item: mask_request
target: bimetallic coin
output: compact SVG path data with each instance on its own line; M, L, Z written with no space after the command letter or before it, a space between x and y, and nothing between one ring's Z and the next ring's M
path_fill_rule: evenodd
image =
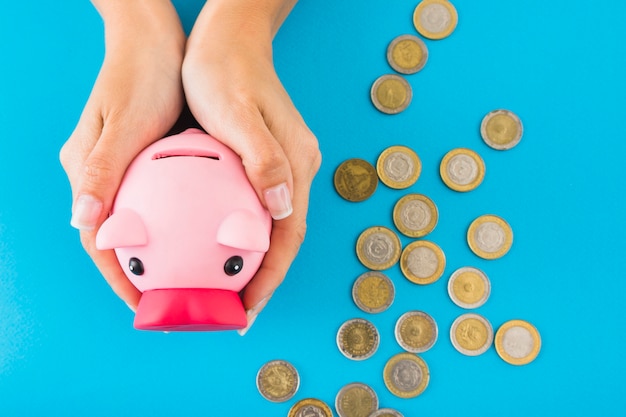
M422 0L415 9L413 16L413 22L415 27L420 34L426 38L435 40L442 39L450 35L456 27L458 20L458 15L456 10L452 3L446 0Z
M345 385L338 393L335 400L335 407L339 417L369 417L373 412L377 410L379 404L377 395L371 387L363 383L356 382Z
M428 51L424 42L418 37L411 35L401 35L392 40L387 49L387 59L391 67L398 72L404 74L413 74L421 70L427 62L428 56Z
M452 301L458 306L467 309L477 308L483 305L489 297L491 288L489 279L483 271L473 267L462 267L453 272L448 282L448 293Z
M257 387L262 396L268 400L274 402L283 402L292 398L298 390L300 381L299 374L293 365L286 361L282 360L274 360L268 362L261 367L257 374Z
M471 250L479 257L490 260L499 258L503 256L510 250L513 240L513 233L511 228L505 220L495 215L483 215L474 220L470 225L468 230L467 237L468 244Z
M483 118L480 129L481 136L485 143L492 148L498 150L507 150L512 148L520 142L523 132L523 128L520 118L514 113L507 110L494 110L489 113Z
M408 194L401 198L394 207L393 214L393 220L395 225L401 233L409 237L417 238L425 236L433 231L438 221L438 209L432 200L426 196L421 194Z
M384 270L389 268L397 263L400 257L401 251L401 242L397 235L391 230L382 226L375 226L369 228L362 232L357 241L356 248L357 257L364 266L372 270Z
M363 159L353 158L345 161L340 164L336 170L334 176L334 182L335 188L339 195L348 201L359 202L367 199L375 192L378 182L378 178L377 173L373 165Z
M417 154L411 149L405 146L391 146L384 150L380 155L377 161L376 169L379 177L384 184L395 189L403 189L407 188L415 183L419 177L421 172L421 162Z
M480 156L475 152L469 149L463 148L458 148L452 150L445 155L440 165L440 175L443 181L450 189L461 192L465 192L470 191L476 188L482 183L486 171L484 162Z
M429 241L420 240L413 242L406 246L401 255L400 264L403 275L413 283L423 285L430 284L438 280L442 275L444 271L446 262L444 253L439 246Z
M395 328L395 336L398 343L404 350L413 353L421 353L430 349L436 342L438 334L438 329L435 320L427 313L420 311L410 311L405 313L397 320Z
M336 339L339 350L347 358L353 360L365 360L372 356L378 348L379 344L379 334L377 328L370 322L364 319L356 318L347 321L342 324L338 331Z
M412 398L421 394L427 387L430 379L429 368L423 359L416 355L411 353L399 353L390 358L384 367L383 374L384 383L391 392L398 397L403 398Z
M369 417L403 417L403 415L398 411L394 409L388 408L383 408L378 410L371 414L370 415Z
M288 413L288 417L333 417L332 411L328 405L322 401L318 399L314 398L305 398L295 403L291 408Z
M488 350L493 341L493 328L487 319L477 314L468 313L460 316L453 322L450 332L451 341L456 350L465 355L470 356L476 356L481 354Z
M495 340L496 351L501 358L508 363L515 365L524 365L533 361L539 353L541 346L541 339L539 333L535 327L527 321L521 320L512 320L503 324L496 333Z
M403 77L393 74L387 74L378 78L372 85L370 95L374 106L380 111L387 114L396 114L401 112L407 108L412 99L412 90L410 85Z
M370 313L379 313L388 309L393 302L395 297L395 288L392 281L388 277L382 273L377 271L369 271L359 276L353 285L352 292L352 296L355 303L361 310Z

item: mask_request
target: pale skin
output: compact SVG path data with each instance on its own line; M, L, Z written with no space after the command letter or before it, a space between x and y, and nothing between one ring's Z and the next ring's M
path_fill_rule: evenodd
M104 62L76 128L61 150L60 159L69 179L73 194L72 225L79 229L82 244L115 293L134 310L137 306L141 294L129 281L119 265L113 250L97 251L95 244L96 231L108 215L124 172L134 157L143 149L166 134L180 115L185 99L194 117L206 131L220 140L240 155L250 181L274 219L270 247L259 270L243 291L242 299L248 315L248 327L239 333L245 333L286 275L304 239L310 187L322 161L317 140L297 111L275 72L272 59L272 39L294 5L296 0L208 0L200 13L187 40L176 11L169 0L91 0L104 20L106 50Z

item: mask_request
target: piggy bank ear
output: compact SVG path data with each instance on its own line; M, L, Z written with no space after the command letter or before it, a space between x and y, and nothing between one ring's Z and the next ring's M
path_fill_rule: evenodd
M217 242L223 245L235 248L258 252L267 252L269 245L269 233L263 221L257 216L249 210L241 209L230 214L220 223L217 233Z
M119 209L107 219L101 226L97 233L96 240L96 246L99 250L146 245L148 240L146 229L143 221L139 215L134 211L130 209Z

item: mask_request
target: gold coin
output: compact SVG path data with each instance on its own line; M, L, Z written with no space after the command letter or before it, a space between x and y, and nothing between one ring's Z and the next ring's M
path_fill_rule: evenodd
M420 34L426 38L435 40L442 39L450 35L456 27L458 20L458 15L454 6L448 0L422 0L415 9L413 16L413 22L415 27Z
M330 408L327 404L320 400L315 398L305 398L295 403L290 409L288 413L288 417L333 417L333 414Z
M375 107L380 111L387 114L396 114L401 112L407 108L412 99L412 90L410 85L403 77L393 74L388 74L380 77L373 83L371 90L371 99Z
M444 157L440 165L440 175L443 181L450 189L461 192L465 192L470 191L478 187L484 179L486 169L484 162L480 156L475 152L469 149L461 148L450 150Z
M434 229L438 221L438 211L436 206L432 200L426 196L421 194L408 194L401 198L394 207L393 214L393 220L395 225L401 233L409 237L417 238L426 236Z
M367 417L377 410L379 405L378 398L376 394L371 387L363 383L356 382L345 385L338 393L335 400L335 407L339 417Z
M384 270L389 268L397 263L400 257L401 251L401 243L397 235L391 230L382 226L375 226L369 228L362 232L357 241L356 248L357 257L364 266L372 270Z
M486 115L482 121L480 130L482 138L487 145L496 150L507 150L512 148L520 142L523 132L523 128L520 118L514 113L507 110L494 110Z
M379 334L377 328L370 322L364 319L356 318L344 322L338 331L336 339L339 350L347 358L353 360L364 360L369 358L375 353L379 345Z
M412 398L421 394L427 388L430 378L429 369L425 361L417 355L410 353L399 353L390 358L385 365L383 372L383 378L385 384L391 393L401 398Z
M429 241L421 240L413 242L406 246L401 255L400 264L403 275L409 280L416 284L424 285L432 283L438 280L442 275L444 271L446 262L444 253L439 246Z
M395 189L403 189L407 188L415 183L419 177L421 172L421 162L417 154L411 149L405 146L390 146L382 152L377 160L376 169L379 177L384 184Z
M460 316L453 322L450 333L451 341L456 350L465 355L470 356L476 356L481 354L488 350L493 341L493 328L487 319L477 314L468 313Z
M511 228L505 220L495 215L483 215L474 220L470 225L467 235L468 244L471 250L479 257L490 260L499 258L503 256L510 250L513 240L513 233Z
M377 187L378 181L377 173L373 165L363 159L353 158L345 161L339 165L334 174L334 182L335 188L341 197L349 201L356 202L364 201L374 193Z
M498 330L495 337L495 343L496 351L501 358L508 363L515 365L524 365L533 361L539 353L541 346L541 339L538 331L533 325L523 320L512 320L503 324Z
M421 70L427 62L428 56L428 51L424 42L418 37L411 35L401 35L392 40L387 49L387 59L391 67L399 73L408 74L413 74Z
M402 414L398 411L394 409L388 408L383 408L377 410L368 416L371 417L403 417L403 414Z
M456 270L451 276L448 282L448 293L453 302L460 307L468 309L478 308L484 304L490 295L490 281L483 271L473 267L463 267Z
M263 365L257 374L257 387L262 396L268 400L274 402L283 402L292 398L298 390L300 381L298 372L289 362L282 360L274 360Z
M369 271L359 276L353 285L352 294L353 299L356 305L362 310L369 313L379 313L386 310L392 304L395 297L395 289L393 283L387 276L380 272L376 271Z
M410 311L405 313L397 320L395 328L395 336L398 343L404 350L413 353L421 353L430 349L436 342L438 335L438 329L435 320L427 313L420 311Z

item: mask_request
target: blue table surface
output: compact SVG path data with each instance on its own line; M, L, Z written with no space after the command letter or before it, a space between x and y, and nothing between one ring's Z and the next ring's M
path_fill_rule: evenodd
M1 72L0 87L0 416L174 416L284 416L297 400L314 396L333 406L337 391L350 381L366 382L377 392L381 404L411 416L626 416L626 316L623 307L626 290L624 154L626 150L626 31L624 2L455 0L460 22L450 38L426 42L431 56L422 72L406 77L415 92L411 106L401 114L390 116L376 111L369 99L370 85L382 74L393 73L386 60L387 43L400 34L416 34L411 17L417 1L300 1L275 39L275 64L286 89L319 141L324 161L312 188L306 240L287 277L249 333L160 333L133 330L133 314L116 298L80 245L77 232L69 226L71 198L69 184L57 158L59 149L74 128L98 72L104 52L101 19L88 1L5 2L0 13ZM416 286L403 277L397 265L386 272L396 286L396 300L388 311L375 315L361 312L351 300L352 282L366 270L355 256L355 240L366 227L381 225L394 228L390 214L397 199L410 192L425 193L438 204L440 219L430 239L445 250L447 263L443 278L431 285ZM455 318L466 311L453 304L447 294L447 279L456 268L468 265L482 268L492 280L492 297L475 312L487 317L495 329L512 318L526 319L538 327L543 343L539 357L529 365L518 367L502 362L493 346L481 356L467 357L454 350L448 332ZM430 313L438 323L439 337L434 347L421 355L430 367L431 382L421 397L398 399L384 385L381 372L388 358L401 351L392 328L400 314L417 309ZM406 190L392 190L381 183L371 199L357 204L345 201L333 190L333 172L342 161L356 156L374 163L385 147L401 144L413 148L424 163L418 182ZM464 238L470 221L486 212L503 216L514 229L513 249L500 260L484 261L471 253ZM467 194L450 191L439 178L439 163L446 151L463 146L481 153L488 170L481 187ZM284 403L270 403L256 391L256 373L265 362L278 358L290 361L300 372L301 384L295 397ZM377 353L366 361L349 361L338 351L335 339L340 324L353 317L369 318L379 329L381 340ZM504 152L488 148L479 137L479 124L485 114L500 107L514 111L524 123L524 135L518 147ZM202 1L176 1L186 29L191 27Z

